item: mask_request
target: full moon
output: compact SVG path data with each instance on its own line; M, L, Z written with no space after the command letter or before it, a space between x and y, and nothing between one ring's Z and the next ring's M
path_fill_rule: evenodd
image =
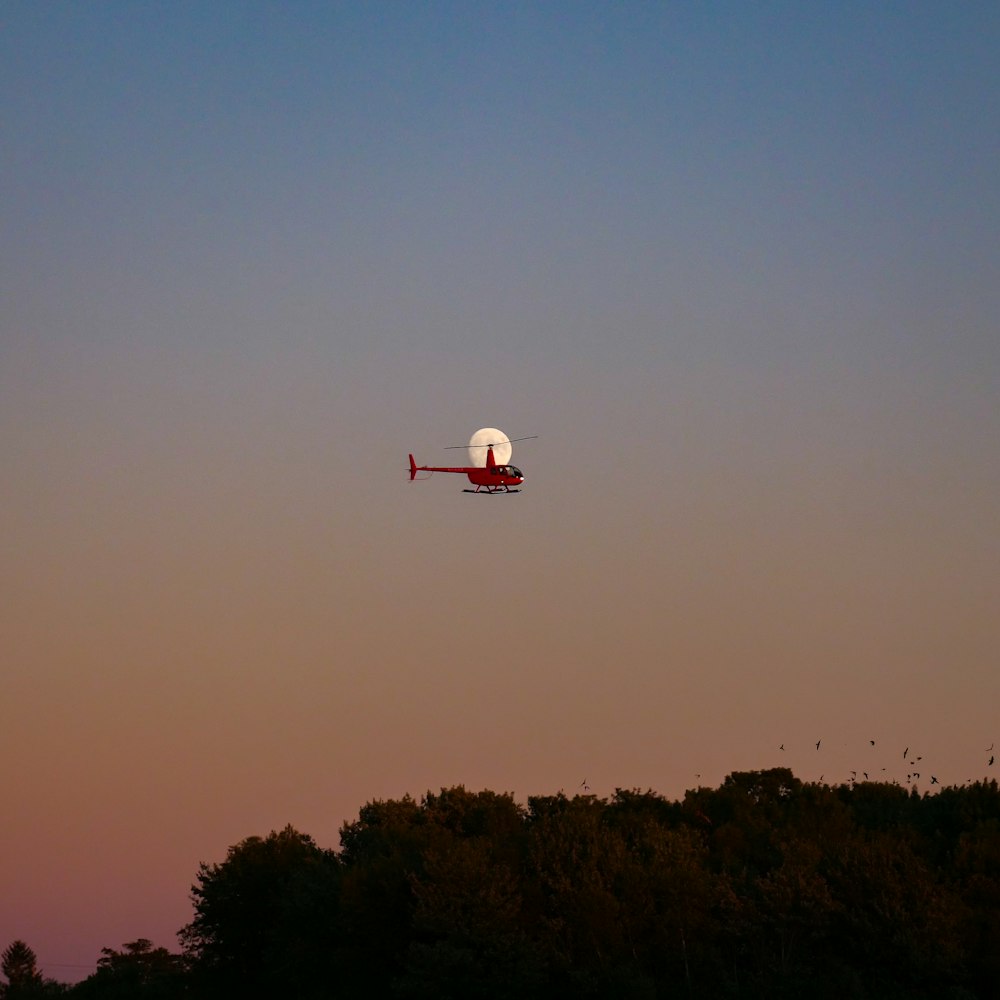
M512 452L512 448L509 438L501 431L495 428L483 428L473 433L468 446L470 465L474 467L485 467L488 447L493 445L494 459L498 465L505 465L509 462Z

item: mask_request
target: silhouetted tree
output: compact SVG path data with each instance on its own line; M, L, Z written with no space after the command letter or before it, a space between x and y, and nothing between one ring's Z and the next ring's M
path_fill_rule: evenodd
M650 901L635 899L631 909L625 900L639 888L635 878L636 870L623 832L607 822L606 802L591 796L567 797L561 795L528 799L532 876L541 902L537 933L548 959L550 996L576 996L597 995L642 996L650 992L653 983L635 960L636 937Z
M7 980L6 984L0 984L0 996L7 1000L35 1000L63 995L65 988L60 984L44 978L37 968L37 959L33 950L21 939L12 942L0 956L0 969Z
M989 818L977 822L959 838L952 870L955 886L967 908L962 937L967 946L971 983L984 997L1000 983L1000 819Z
M296 997L329 996L337 929L337 906L340 864L334 852L317 847L312 839L289 826L264 838L252 837L231 848L223 864L201 864L192 893L195 919L179 933L192 967L194 986L200 995L215 997Z
M73 996L88 1000L92 998L104 1000L173 1000L186 995L187 985L185 964L182 956L170 953L165 947L154 948L151 941L141 938L124 945L121 951L102 947L97 971L73 989Z
M476 898L459 899L479 881L479 891L502 897L516 889L524 852L524 817L512 796L485 791L473 794L460 786L426 794L418 805L409 795L400 800L365 804L356 822L343 825L341 839L344 870L342 905L344 935L341 967L352 990L387 991L391 989L418 996L429 982L445 983L444 968L453 968L451 981L460 976L463 963L486 961L503 949L484 932ZM494 989L529 960L515 956L516 949L494 965ZM504 933L505 904L499 905L492 917L498 935ZM443 912L447 906L467 907L466 921L452 919ZM477 975L486 982L481 964Z
M434 840L448 842L451 836L440 827L435 827L417 802L408 795L399 800L368 802L360 811L358 820L343 825L340 835L342 848L340 856L344 871L341 894L343 939L340 954L340 968L350 989L356 993L388 994L394 981L403 971L412 933L413 914L416 906L412 878L422 876L426 852Z
M279 997L300 1000L347 996L502 998L653 997L849 1000L992 999L1000 971L1000 796L995 783L944 789L932 797L874 781L838 786L804 784L784 768L730 774L718 789L698 788L676 804L652 792L618 790L610 801L590 795L531 797L523 808L509 795L452 788L422 797L368 803L342 828L340 853L325 850L291 828L235 845L220 865L202 865L192 891L195 919L181 932L191 973L183 976L196 998ZM116 953L106 949L95 980L151 959L154 950L141 940Z
M19 939L11 943L4 951L0 957L0 968L7 980L5 987L5 995L11 995L11 991L35 985L41 985L42 977L37 968L37 961L34 951L23 941Z
M483 837L458 839L446 849L433 848L425 855L422 875L411 877L415 901L411 939L402 976L396 982L396 991L400 996L436 998L523 998L532 996L541 984L540 961L524 925L520 871L496 855L504 850L505 842Z

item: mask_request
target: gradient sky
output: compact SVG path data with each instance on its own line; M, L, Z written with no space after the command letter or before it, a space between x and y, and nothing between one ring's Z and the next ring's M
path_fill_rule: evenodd
M803 779L847 780L851 770L906 781L905 745L945 784L992 775L984 749L1000 738L1000 170L1000 8L994 3L43 3L9 0L0 11L0 659L0 947L23 937L51 976L69 981L91 972L101 950L143 936L174 949L199 861L222 861L230 844L290 823L328 847L366 801L458 784L526 795L639 787L674 797L736 771L788 764ZM540 438L514 445L527 485L518 497L469 497L456 476L409 484L405 457L442 465L482 426Z

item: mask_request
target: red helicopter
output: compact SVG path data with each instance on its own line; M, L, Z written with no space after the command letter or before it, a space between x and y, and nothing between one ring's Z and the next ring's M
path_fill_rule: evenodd
M469 493L513 493L520 492L518 488L524 481L524 475L520 469L513 465L497 463L495 456L494 447L509 458L511 441L503 433L489 428L477 432L468 446L450 446L454 448L465 447L471 449L486 448L485 466L451 467L416 466L413 454L409 454L410 476L411 483L416 477L417 472L422 471L430 473L439 472L465 474L476 489L464 489ZM482 444L476 439L482 437L486 433L492 435L493 440ZM513 439L517 441L536 438L537 436Z

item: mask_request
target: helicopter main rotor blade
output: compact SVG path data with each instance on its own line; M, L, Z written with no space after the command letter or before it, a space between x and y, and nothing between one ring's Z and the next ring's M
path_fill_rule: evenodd
M487 448L496 447L500 445L505 444L532 439L537 439L539 435L532 435L513 439L507 439L507 441L500 441L487 444L471 445L471 444L456 446L445 446L445 450L469 449L474 448Z

